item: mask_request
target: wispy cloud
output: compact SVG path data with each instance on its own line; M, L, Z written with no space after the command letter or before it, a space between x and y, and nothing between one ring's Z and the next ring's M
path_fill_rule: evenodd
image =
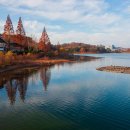
M12 1L4 0L0 0L0 5L5 8L3 8L4 12L10 13L15 17L21 15L24 17L24 25L26 30L29 35L33 32L39 37L40 34L42 30L43 26L47 26L48 31L51 38L54 43L57 43L57 41L65 42L74 41L80 41L88 43L88 42L96 44L100 43L111 44L116 43L120 46L121 45L130 46L129 44L130 38L128 34L130 31L127 29L130 28L129 22L130 23L129 13L130 15L130 2L126 1L119 0L118 2L113 1L101 0L81 0L83 1L75 0L35 0L10 0ZM0 28L2 23L4 22L0 22ZM16 24L17 20L13 23Z
M0 2L0 4L1 4L8 7L8 9L14 12L21 13L26 13L30 15L44 17L51 20L64 20L68 22L75 23L86 23L84 22L90 23L95 22L103 24L102 20L103 21L106 20L104 23L105 24L109 24L117 20L118 16L116 16L116 14L111 13L107 13L106 10L108 9L109 5L103 0L81 0L83 1L75 0L54 0L56 1L51 0L45 1L47 0L36 0L38 1L30 0L26 1L26 0L19 1L15 0L12 1L14 2L9 2L6 0L4 0Z

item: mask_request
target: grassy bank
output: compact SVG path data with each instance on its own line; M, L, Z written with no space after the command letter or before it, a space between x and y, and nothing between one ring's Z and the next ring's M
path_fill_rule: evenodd
M8 54L1 54L0 57L0 73L2 73L8 71L12 71L18 69L26 68L30 67L31 68L45 66L51 66L57 64L69 63L80 62L89 61L97 59L98 58L93 57L81 56L71 55L67 54L69 55L63 55L48 57L43 57L36 55L31 54L21 55L16 55L10 52L6 53Z

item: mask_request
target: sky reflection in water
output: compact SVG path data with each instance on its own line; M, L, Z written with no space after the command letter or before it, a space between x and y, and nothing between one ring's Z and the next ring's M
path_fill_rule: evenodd
M120 74L104 72L97 71L96 67L104 66L112 64L115 65L126 65L130 66L129 59L130 55L124 55L117 54L115 58L115 54L111 54L107 55L100 55L106 57L95 61L71 64L57 65L50 68L43 68L39 70L35 73L29 75L25 75L20 78L11 78L7 80L0 81L1 85L0 94L0 129L14 130L17 129L21 130L25 129L37 129L41 130L44 129L49 130L53 129L72 130L72 129L79 130L105 130L109 129L114 130L124 130L130 129L130 88L129 81L130 75L126 74Z

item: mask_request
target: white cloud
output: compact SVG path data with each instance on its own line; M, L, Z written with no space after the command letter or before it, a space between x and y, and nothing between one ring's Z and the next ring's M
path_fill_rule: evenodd
M38 41L42 33L44 27L46 27L47 31L60 30L62 29L62 27L58 25L51 25L39 22L35 20L35 21L26 20L23 22L25 30L27 34L27 35L31 36L36 37L36 38Z
M124 13L129 14L130 14L130 4L124 9Z
M106 23L110 24L110 19L112 23L113 22L117 19L116 18L115 14L108 14L104 11L108 8L108 4L103 0L81 0L83 1L75 0L57 0L55 1L51 0L45 1L47 0L36 0L38 1L30 0L24 0L20 1L14 0L10 2L7 2L7 0L4 0L0 2L2 4L8 6L8 8L12 11L19 13L26 13L32 15L44 17L51 20L64 20L68 22L74 23L76 22L81 23L85 23L89 20L91 22L98 21L99 25L102 21L106 20ZM35 12L34 10L35 8ZM108 18L109 16L109 20ZM25 8L26 7L28 8Z
M127 29L130 28L129 22L130 24L130 19L121 14L121 10L124 14L124 10L127 12L126 14L130 12L130 3L128 4L126 9L122 9L124 8L120 9L120 13L115 12L111 10L111 6L109 2L105 0L81 0L83 1L77 0L35 0L10 0L12 1L4 0L0 0L0 5L2 5L13 14L18 15L22 14L27 15L29 19L25 19L23 23L26 31L29 35L31 35L33 31L38 38L41 34L43 28L45 25L47 29L53 43L57 43L59 41L63 43L65 42L76 41L89 43L96 44L100 43L109 44L117 43L118 45L122 45L129 46L129 43L130 39L129 37L130 31ZM68 33L64 28L69 25ZM80 29L80 25L84 27L84 32ZM1 29L3 25L1 26L4 23L0 23L0 30ZM30 18L30 16L36 18L36 20ZM88 27L90 30L90 32L87 32ZM15 27L17 23L13 22ZM76 28L70 26L73 24ZM44 20L46 20L46 23L44 23ZM48 24L47 23L46 25L47 21L49 21ZM53 22L57 23L55 24L55 26ZM77 28L78 28L79 31L77 31ZM43 23L41 22L43 19ZM85 29L86 27L86 31L85 33ZM115 9L117 5L116 4ZM37 20L40 19L40 21ZM62 23L61 25L59 24Z
M23 23L25 27L26 27L28 31L35 32L37 32L41 31L41 33L44 27L44 25L47 29L52 30L60 30L63 28L61 26L57 25L51 25L39 22L37 20L33 21L29 20L24 20Z
M62 32L56 32L56 30L62 29L62 27L58 25L55 26L51 25L46 25L47 30L51 40L53 44L57 44L59 40L60 43L73 42L73 41L78 42L82 42L90 44L103 44L108 45L115 44L119 46L122 46L122 42L124 46L129 47L128 41L130 41L130 36L129 38L130 31L126 29L129 28L130 28L130 24L129 27L127 21L123 23L125 28L122 31L122 28L116 27L112 27L106 30L102 30L102 34L101 32L89 33L80 31L70 30L72 31ZM27 35L32 36L32 35L37 38L37 41L40 37L42 32L42 30L45 24L42 23L35 20L36 21L32 21L26 20L24 22L23 20L24 27L27 33ZM5 21L1 21L0 24L0 28L2 31L0 32L3 32L3 26L4 28ZM12 25L14 25L14 29L16 30L17 23L16 22ZM124 31L125 30L127 31Z
M0 31L2 34L4 27L5 21L1 20L0 21Z
M97 45L98 44L110 45L114 44L118 46L122 46L122 42L125 47L129 47L128 41L130 41L130 37L129 34L124 32L125 33L119 32L121 33L111 33L113 32L105 33L86 33L82 32L70 31L71 32L67 32L60 34L62 33L51 32L50 35L51 39L54 44L57 44L57 41L61 42L59 43L72 42L81 42L91 44Z
M27 15L31 15L35 17L37 16L46 18L50 20L61 20L72 23L89 24L92 26L95 25L97 26L108 25L118 21L119 20L119 16L114 13L108 13L106 10L108 9L109 5L105 0L81 0L83 1L75 0L54 0L56 1L50 0L36 0L38 1L30 0L13 0L10 2L9 2L6 0L2 0L0 3L1 4L8 7L9 10L18 14L18 13L22 13Z

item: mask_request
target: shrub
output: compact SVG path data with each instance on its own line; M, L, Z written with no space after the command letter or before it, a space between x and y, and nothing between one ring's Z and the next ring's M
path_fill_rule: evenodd
M27 53L27 56L31 56L31 53Z
M14 59L14 55L13 52L9 51L5 54L5 63L8 64L12 63Z
M0 65L2 65L4 63L5 57L4 53L2 52L0 52Z

